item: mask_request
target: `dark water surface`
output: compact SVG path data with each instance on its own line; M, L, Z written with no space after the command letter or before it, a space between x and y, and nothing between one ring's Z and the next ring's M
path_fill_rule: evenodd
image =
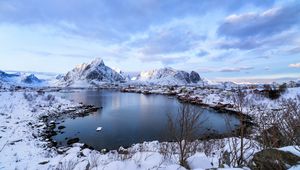
M78 137L80 141L89 145L99 150L104 148L109 149L117 149L121 146L128 147L135 143L140 143L144 141L154 141L152 140L166 141L168 136L167 119L167 114L171 113L172 117L178 115L178 109L181 104L176 98L162 95L146 95L134 93L123 93L118 91L108 90L100 90L96 91L90 90L81 90L73 92L59 93L62 97L86 104L91 104L102 108L97 112L85 117L79 117L74 119L68 118L59 124L67 127L61 131L65 133L54 136L53 140L57 141L59 145L66 145L66 137L67 139ZM203 110L203 114L201 116L202 123L201 134L212 134L210 133L221 134L227 133L230 131L228 127L228 119L232 127L233 126L237 126L239 122L235 116L217 112L213 110L199 107L196 107ZM103 127L100 132L95 131L97 127Z

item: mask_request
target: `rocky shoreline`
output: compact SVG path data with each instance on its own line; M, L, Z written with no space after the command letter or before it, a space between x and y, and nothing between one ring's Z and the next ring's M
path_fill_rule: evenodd
M39 119L46 125L46 127L41 134L41 135L45 141L49 143L48 147L54 147L58 153L62 153L65 147L57 147L57 142L51 139L58 133L62 133L62 129L65 127L58 128L56 131L56 127L59 126L59 121L64 121L65 118L73 118L86 116L96 111L102 107L98 108L91 105L82 105L80 106L72 107L65 109L59 113L56 113L51 116L43 116ZM176 91L166 92L153 91L147 90L135 89L131 88L129 89L122 87L117 88L104 88L107 89L111 89L119 91L126 93L141 93L145 95L159 94L163 95L174 96L181 102L188 103L215 110L221 113L231 114L237 116L241 116L244 118L240 118L249 128L253 125L251 117L233 110L233 106L229 104L225 104L219 103L216 105L212 105L204 103L200 98L196 97L191 97L188 95L182 95ZM220 135L216 134L209 134L201 138L200 140L219 139L239 135L235 133L239 130L236 130L232 132L233 133ZM81 88L56 88L54 89L40 89L39 92L58 92L74 90L84 90ZM72 146L72 144L76 143L80 140L77 138L73 138L69 139L66 139L68 146ZM93 149L93 148L85 144L82 147ZM100 89L98 88L93 88L93 90Z
M66 146L61 147L63 146L58 147L58 143L51 138L56 135L58 134L56 133L63 133L64 126L59 126L60 122L64 122L64 119L69 118L83 117L95 112L102 108L100 106L100 108L90 105L79 105L81 106L76 106L67 108L62 111L59 112L48 116L49 115L44 115L39 118L39 119L41 123L40 123L35 126L39 127L43 126L41 133L39 135L46 143L47 141L47 147L50 148L54 148L54 149L58 154L62 154L69 149L68 148L68 147L72 147L72 144L79 142L79 138L74 138L66 139L67 141L68 146ZM92 147L85 144L81 145L83 146L79 146L83 149L86 148L93 149ZM58 130L55 130L58 125Z
M247 127L251 128L253 125L251 117L248 115L242 114L234 110L234 106L227 103L223 103L219 102L215 104L211 104L205 103L199 96L194 96L190 94L192 90L187 90L183 92L184 87L156 86L151 89L147 86L127 86L123 85L117 86L111 86L96 88L89 88L87 89L94 90L107 89L114 90L126 93L140 93L146 95L153 95L157 94L171 96L178 99L181 103L187 103L215 110L221 113L231 114L236 116L245 123ZM58 143L51 138L59 133L63 133L63 127L57 130L56 127L58 127L60 122L64 121L65 118L70 118L83 117L88 115L101 109L91 105L87 105L79 104L79 106L75 106L66 108L62 110L59 108L51 113L44 115L39 118L39 123L35 125L28 124L33 127L37 127L41 129L40 133L36 136L41 137L43 141L46 142L49 149L52 148L58 153L62 153L67 148L72 147L72 143L76 143L80 140L75 138L67 139L68 146L62 147L58 147ZM20 89L20 91L35 91L39 94L43 94L55 92L71 92L75 90L83 90L88 88L75 88L70 87L66 88L52 87L54 88L30 88ZM237 135L234 131L233 133L220 135L216 134L210 134L203 137L199 140L219 139ZM93 149L93 148L85 144L82 147ZM189 88L195 88L194 86Z
M122 92L129 93L140 93L145 95L152 94L158 94L171 96L175 96L179 101L183 103L187 103L200 106L202 107L209 108L213 109L220 112L221 113L225 113L243 117L241 119L245 121L248 124L252 124L252 119L250 116L243 113L241 113L235 110L233 105L229 103L223 103L219 102L215 104L210 104L203 102L203 101L200 97L191 95L188 94L188 92L185 94L181 93L177 90L162 91L154 90L145 90L137 88L130 87L126 87L124 88L120 88L121 93Z

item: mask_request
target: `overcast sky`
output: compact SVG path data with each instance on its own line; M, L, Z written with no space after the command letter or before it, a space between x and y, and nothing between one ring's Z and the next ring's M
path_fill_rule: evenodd
M178 69L198 71L201 75L210 79L223 80L236 80L300 78L300 1L284 0L280 1L264 0L254 0L248 1L232 0L143 0L10 0L0 0L0 70L38 71L64 73L71 69L77 64L89 62L97 57L102 58L108 66L119 68L124 71L134 72L164 67L172 67Z

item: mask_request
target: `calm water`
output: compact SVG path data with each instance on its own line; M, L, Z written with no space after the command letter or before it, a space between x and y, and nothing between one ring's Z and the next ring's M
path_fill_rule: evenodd
M67 127L61 131L65 133L54 136L53 139L57 141L59 145L66 145L66 138L73 138L78 137L80 141L100 150L104 148L109 149L116 149L121 146L128 147L135 143L139 143L145 141L154 141L152 140L166 141L168 136L167 119L167 115L169 112L172 116L176 116L180 104L177 99L171 97L160 95L146 95L134 93L122 93L117 91L107 90L92 91L90 90L83 90L79 91L61 94L63 97L86 104L91 104L100 107L100 106L104 107L97 112L85 117L79 117L74 119L68 118L59 124ZM226 120L229 120L231 125L234 126L238 125L239 121L233 116L222 113L219 113L213 110L196 107L204 111L200 119L204 121L201 131L202 134L209 134L214 133L221 134L229 132L228 124ZM100 132L95 131L97 127L103 127Z

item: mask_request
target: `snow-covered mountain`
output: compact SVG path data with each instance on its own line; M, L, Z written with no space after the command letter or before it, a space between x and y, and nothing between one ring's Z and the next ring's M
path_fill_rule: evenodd
M0 81L3 87L4 85L7 87L12 86L10 85L17 86L40 86L45 85L43 80L38 79L34 74L29 74L29 75L25 73L7 73L3 71L0 71Z
M125 76L117 72L113 69L109 67L104 64L103 60L98 58L93 61L90 64L86 64L86 63L76 66L73 70L69 71L66 75L61 78L58 83L61 85L72 86L80 86L84 87L92 85L98 85L102 83L118 83L123 82L127 79L126 78Z
M12 78L21 76L19 75L21 74L9 74L5 72L0 70L0 79L3 81L8 81Z
M178 70L168 67L165 68L152 70L148 71L144 71L139 74L136 79L136 81L154 84L163 85L176 85L195 84L201 82L202 82L202 80L198 73L194 71L190 72L192 73L185 72L187 71Z
M131 76L127 73L123 72L120 68L111 68L114 70L118 73L123 77L125 78L125 81L130 81L131 80Z
M224 89L228 89L237 88L239 85L233 82L225 81L227 82L221 82L220 85L221 87L220 88Z
M40 83L43 81L39 79L33 74L31 74L29 75L24 77L21 81L24 83L31 84L35 84Z

